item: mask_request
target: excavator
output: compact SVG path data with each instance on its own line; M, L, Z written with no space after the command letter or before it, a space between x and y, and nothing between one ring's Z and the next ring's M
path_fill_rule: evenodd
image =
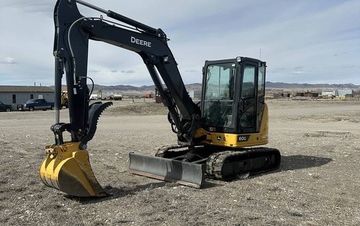
M188 94L178 68L177 63L168 45L169 40L164 32L129 18L110 10L106 10L82 0L57 0L54 11L55 33L54 45L55 67L55 124L51 126L55 143L46 147L46 155L40 167L40 177L44 184L75 197L102 197L108 194L98 182L92 170L87 149L88 143L94 137L100 115L107 107L111 106L111 102L90 102L90 97L95 83L87 74L89 40L99 41L137 53L142 59L163 101L169 112L167 118L173 131L177 136L177 144L159 148L153 157L134 152L129 153L129 171L134 174L171 182L175 182L201 189L208 179L228 181L244 175L252 175L277 169L280 165L281 157L279 150L262 146L268 143L268 108L265 102L265 87L266 63L260 60L247 57L237 57L229 59L206 61L203 70L201 103L195 103ZM65 73L66 79L70 120L66 123L60 121L62 77ZM79 4L106 15L97 17L85 17L77 9ZM69 140L64 140L64 133L70 133Z

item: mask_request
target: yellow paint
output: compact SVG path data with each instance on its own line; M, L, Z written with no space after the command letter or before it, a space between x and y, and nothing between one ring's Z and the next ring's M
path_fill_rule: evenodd
M227 133L209 132L202 128L198 129L195 134L195 138L206 136L205 140L200 143L205 144L218 146L234 148L238 148L247 147L253 146L264 145L268 143L268 108L265 103L259 133L251 133L237 134ZM238 141L239 135L244 136L249 136L248 141Z
M70 195L79 196L103 196L104 192L98 183L94 175L90 165L88 152L85 150L79 150L79 142L69 142L62 145L54 145L46 147L46 157L40 168L40 176L45 185L58 189ZM71 180L76 182L79 186L75 188L71 187Z

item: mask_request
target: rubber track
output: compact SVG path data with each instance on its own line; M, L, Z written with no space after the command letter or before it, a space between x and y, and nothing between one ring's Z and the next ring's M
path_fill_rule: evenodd
M261 173L277 169L280 164L280 153L277 149L269 148L252 148L254 149L249 149L233 151L224 151L216 153L210 155L206 163L206 171L209 177L212 177L216 179L225 180L233 179L235 177L242 174L251 173L249 174ZM254 169L249 169L245 171L241 172L236 175L228 175L224 176L222 171L224 164L228 159L241 157L245 161L247 160L261 157L265 155L271 155L271 160L275 159L274 163L266 168Z
M218 151L212 154L210 154L206 161L205 165L206 173L206 177L222 180L230 180L235 178L240 175L248 173L252 175L269 171L277 169L280 165L281 158L279 150L272 148L260 147L258 148L250 148L234 150L228 150ZM187 146L177 145L167 145L159 148L156 157L171 158L188 153ZM246 169L245 171L241 171L234 175L223 175L223 170L224 164L235 163ZM255 168L250 168L254 164L241 163L251 159L253 162L257 160L264 161L263 158L265 156L269 156L268 158L271 162L271 164L268 162L260 166L257 164ZM247 164L246 168L243 164Z

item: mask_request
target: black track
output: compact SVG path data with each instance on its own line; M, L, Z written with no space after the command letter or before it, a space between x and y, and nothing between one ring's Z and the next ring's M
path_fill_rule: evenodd
M216 153L210 155L206 162L206 172L208 176L217 179L226 180L230 180L235 178L240 175L247 174L253 175L254 174L275 170L279 167L281 159L280 152L276 149L262 147L262 148L243 149L239 151L224 151Z
M160 148L156 156L170 159L174 159L182 161L191 162L195 164L206 164L206 177L222 180L230 180L242 175L247 174L252 175L266 172L278 169L281 161L281 156L279 150L272 148L261 147L257 148L252 148L228 150L224 149L218 150L204 146L190 148L186 146L168 146Z

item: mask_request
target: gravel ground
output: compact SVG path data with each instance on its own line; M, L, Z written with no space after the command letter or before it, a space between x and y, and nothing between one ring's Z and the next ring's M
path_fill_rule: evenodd
M0 113L0 225L106 225L110 224L117 225L306 225L360 225L360 153L360 128L360 103L352 102L316 102L270 101L270 142L267 146L278 148L284 156L279 171L230 182L216 182L201 190L132 175L127 172L129 151L138 151L152 155L157 147L176 142L176 137L171 131L165 115L144 115L128 114L123 110L116 114L117 105L110 111L102 116L96 136L88 145L93 169L99 181L112 196L101 199L78 199L66 197L60 192L44 186L38 176L38 170L44 155L44 146L53 142L53 137L49 129L53 121L53 111Z

